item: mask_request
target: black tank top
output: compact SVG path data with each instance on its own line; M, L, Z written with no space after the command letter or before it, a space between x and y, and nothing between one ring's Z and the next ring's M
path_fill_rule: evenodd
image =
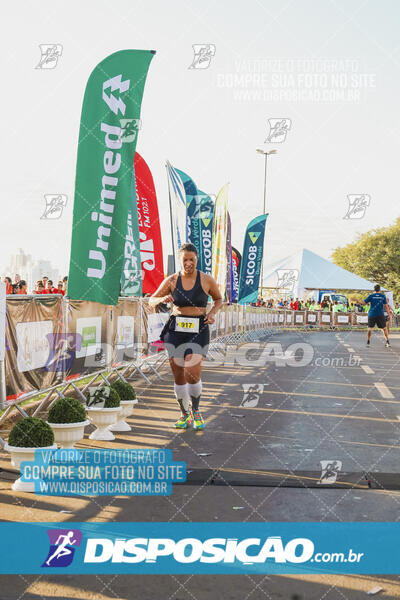
M183 289L180 273L177 279L174 291L173 290L172 296L174 300L174 304L178 307L207 307L208 295L204 291L201 285L200 271L198 269L195 283L192 289L188 290Z

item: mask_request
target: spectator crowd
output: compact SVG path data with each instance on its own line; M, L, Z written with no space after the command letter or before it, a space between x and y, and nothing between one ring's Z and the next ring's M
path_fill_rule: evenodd
M46 276L44 276L36 282L35 289L31 291L27 291L27 282L21 278L19 274L15 274L14 281L13 283L11 277L6 276L3 280L6 285L6 295L15 294L60 294L64 296L67 290L67 284L68 278L66 275L62 280L57 282L57 287L54 286L53 281Z
M316 302L312 300L303 300L298 298L287 300L282 299L278 300L271 299L265 300L263 298L259 297L256 303L253 303L252 306L260 306L268 308L287 309L285 310L302 311L307 310L311 311L340 312L353 312L357 313L368 312L369 308L369 304L365 305L357 301L349 302L347 304L334 301L323 300L320 302ZM400 306L398 303L393 312L400 315Z

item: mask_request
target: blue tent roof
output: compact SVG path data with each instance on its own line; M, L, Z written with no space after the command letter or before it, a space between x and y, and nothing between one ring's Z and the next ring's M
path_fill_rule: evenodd
M338 289L361 290L372 290L375 284L332 263L307 249L304 249L299 252L283 259L270 266L266 266L264 272L267 273L263 280L263 287L268 287L272 288L281 287L282 276L287 272L292 271L291 277L296 279L296 286L297 290L307 289L334 290Z

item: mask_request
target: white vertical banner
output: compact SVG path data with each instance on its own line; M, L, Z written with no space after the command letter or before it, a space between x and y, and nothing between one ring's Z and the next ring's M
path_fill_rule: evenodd
M186 195L183 183L177 172L167 160L166 166L169 191L171 222L171 226L172 244L176 271L178 267L178 261L179 249L182 244L186 242Z

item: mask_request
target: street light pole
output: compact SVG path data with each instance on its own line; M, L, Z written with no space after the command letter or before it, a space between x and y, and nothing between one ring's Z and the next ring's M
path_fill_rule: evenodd
M263 214L267 213L266 212L266 190L267 168L267 162L269 154L276 154L277 150L271 150L267 152L257 148L257 152L264 155L265 159L264 180L264 187L263 210ZM260 284L261 296L263 295L263 285L264 267L265 245L264 241L264 248L261 266L260 280Z

